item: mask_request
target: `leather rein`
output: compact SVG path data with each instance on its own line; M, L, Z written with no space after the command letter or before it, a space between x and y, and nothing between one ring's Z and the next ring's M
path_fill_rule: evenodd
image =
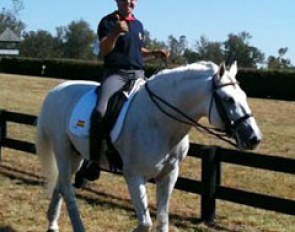
M144 85L149 97L152 101L162 113L171 118L181 123L189 125L202 132L214 136L219 139L224 141L233 146L236 147L236 143L230 139L240 124L241 124L249 118L254 116L251 114L246 114L238 119L236 120L231 120L227 113L226 109L220 96L218 95L217 90L230 85L235 86L239 84L236 82L232 82L220 85L216 85L214 80L214 76L212 77L213 85L212 92L213 92L211 97L209 110L208 117L210 123L211 118L211 114L213 106L214 101L220 116L224 123L226 128L225 130L218 129L204 126L188 115L179 109L168 102L163 98L154 93L149 87L148 82ZM180 118L174 115L163 108L160 103L164 104L165 106L169 108L175 113L181 116L183 119ZM218 75L217 73L213 75Z

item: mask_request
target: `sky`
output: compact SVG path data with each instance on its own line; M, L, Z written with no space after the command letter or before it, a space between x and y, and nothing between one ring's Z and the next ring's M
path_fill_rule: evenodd
M181 0L138 0L134 15L143 22L145 29L149 31L153 39L166 42L169 35L173 35L177 40L182 34L186 36L190 48L194 49L197 42L203 34L211 42L222 42L226 41L230 33L237 34L244 31L249 32L252 38L249 42L250 45L256 47L265 54L265 58L271 55L278 56L278 50L283 47L289 47L285 57L291 60L292 64L295 65L295 4L294 0ZM20 14L20 18L26 25L26 31L46 30L55 35L56 27L63 26L67 26L73 21L83 20L89 23L90 27L95 31L98 23L103 16L115 10L116 6L115 0L23 0L24 8ZM0 8L12 9L11 0L0 0Z

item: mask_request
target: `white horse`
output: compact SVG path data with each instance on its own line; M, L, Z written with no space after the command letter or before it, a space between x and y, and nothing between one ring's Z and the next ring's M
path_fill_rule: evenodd
M200 62L193 64L169 70L163 70L149 80L133 99L120 135L114 144L123 161L123 174L127 183L132 202L138 219L138 225L133 231L150 231L152 227L152 221L149 212L145 184L147 180L154 178L156 184L157 200L157 231L168 231L168 217L169 199L178 176L180 162L184 159L189 148L188 132L192 126L190 119L198 120L202 117L208 117L211 124L220 129L225 130L234 138L239 149L254 149L261 140L261 134L247 102L245 93L240 88L236 80L237 66L235 62L228 71L222 63L219 67L211 62ZM38 120L37 151L47 179L51 200L47 215L49 223L48 231L58 231L58 219L62 198L64 199L74 231L79 232L85 231L76 203L74 190L71 183L72 175L78 170L82 157L88 157L88 154L77 154L79 144L71 139L68 128L70 115L76 103L84 94L95 86L93 82L74 81L54 88L47 96Z

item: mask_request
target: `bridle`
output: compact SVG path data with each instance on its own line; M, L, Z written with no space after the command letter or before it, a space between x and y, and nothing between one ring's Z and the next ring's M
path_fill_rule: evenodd
M224 132L219 129L207 127L202 125L182 111L168 102L164 99L153 92L150 88L148 82L144 85L149 97L156 106L162 113L171 118L181 123L189 125L194 127L200 131L214 136L226 142L235 147L237 146L233 141L228 138L225 138L225 136L229 137L234 135L236 131L240 124L241 124L249 118L254 116L250 113L249 115L248 113L236 120L231 120L223 103L223 99L219 96L218 91L219 89L230 85L235 86L239 84L236 82L231 82L224 84L220 85L216 85L214 80L214 76L219 74L214 74L212 77L213 86L212 91L212 96L210 102L208 117L210 122L211 118L211 114L213 106L213 102L215 102L216 107L219 114L225 126ZM173 111L181 116L183 119L178 117L164 109L160 104L160 102Z
M211 125L211 117L213 105L214 101L220 117L223 122L225 126L225 133L231 136L235 133L240 124L241 124L251 117L253 117L253 113L247 113L239 118L235 120L231 119L228 114L228 112L224 104L224 100L222 99L218 93L218 90L225 87L230 86L239 86L238 82L234 81L229 82L224 84L216 84L214 76L219 74L215 74L212 79L213 85L212 89L213 93L210 102L210 104L208 118Z

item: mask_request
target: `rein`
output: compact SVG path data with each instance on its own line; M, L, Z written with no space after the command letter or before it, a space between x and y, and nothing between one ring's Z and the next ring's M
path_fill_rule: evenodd
M220 130L214 128L210 128L202 125L192 118L176 107L171 104L161 97L152 92L147 82L144 86L149 96L152 101L162 113L171 118L181 123L186 124L192 126L196 129L204 133L205 132L208 134L212 135L219 139L224 141L233 146L236 147L236 144L228 138L223 137L227 134L223 134L217 133L215 132ZM159 102L163 103L165 105L181 116L187 120L182 120L163 109L159 103Z

